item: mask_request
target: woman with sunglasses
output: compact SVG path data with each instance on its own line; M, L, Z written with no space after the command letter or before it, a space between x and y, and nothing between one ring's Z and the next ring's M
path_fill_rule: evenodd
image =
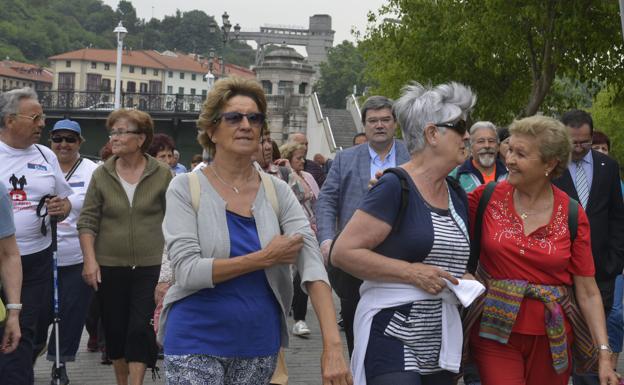
M400 99L395 102L394 109L411 157L409 161L394 169L398 174L386 172L365 196L358 209L336 241L330 259L336 266L364 281L360 289L361 298L356 311L354 326L355 341L351 364L355 381L358 385L449 384L453 382L452 372L459 371L462 336L456 297L450 290L479 283L464 280L458 287L460 277L464 278L470 250L467 229L468 207L465 192L446 175L463 161L467 134L465 121L477 98L470 89L458 83L443 84L435 87L427 87L415 83L405 88Z
M476 213L487 186L481 186L469 194L470 222L473 227L479 219L482 226L472 229L473 241L480 244L479 266L475 275L488 287L487 295L470 308L466 320L469 336L470 352L478 367L483 384L567 385L574 365L577 374L593 370L597 358L601 385L616 385L618 381L612 366L601 296L594 277L595 271L590 242L590 226L583 208L563 191L553 185L552 181L566 170L570 158L571 142L567 128L560 122L549 117L535 116L515 121L509 128L510 135L506 163L509 173L508 179L494 186L483 213Z
M322 331L324 349L321 362L324 384L351 384L343 354L327 277L315 237L299 203L287 184L273 177L263 183L252 162L266 125L267 102L261 85L255 81L231 77L218 81L210 92L203 106L198 123L200 144L213 155L213 162L205 168L175 177L167 193L167 210L163 226L175 282L166 294L160 320L159 341L164 341L166 381L171 384L268 384L275 369L279 347L289 345L286 318L292 299L293 291L289 265L295 263L302 276L302 285L311 297Z
M114 110L108 117L106 124L109 131L113 155L93 173L77 226L84 258L83 277L87 284L97 291L106 342L106 352L113 363L117 384L142 384L146 367L154 367L158 354L152 322L155 307L154 292L158 280L164 243L161 227L165 209L165 193L172 176L169 167L146 154L153 137L153 121L147 113L129 109Z
M76 227L78 219L92 174L97 167L95 163L88 159L81 157L79 151L84 139L81 135L81 126L75 121L64 119L55 123L50 133L50 147L57 157L65 179L73 190L73 194L68 197L71 204L71 210L67 218L57 224L58 247L58 276L60 333L59 354L60 367L59 372L61 384L68 384L68 380L65 364L75 360L93 291L82 279L83 263L83 257L79 242L78 232ZM40 324L35 345L36 352L42 350L47 342L47 360L54 362L56 353L55 346L56 340L52 329L48 339L48 326L53 322L51 313L50 318Z

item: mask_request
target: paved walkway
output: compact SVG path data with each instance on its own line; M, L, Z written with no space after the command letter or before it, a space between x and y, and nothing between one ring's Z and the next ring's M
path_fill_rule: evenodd
M309 338L305 339L292 336L290 346L286 353L286 358L290 376L289 385L321 385L320 364L320 357L322 344L319 326L315 314L309 304L307 322L312 332ZM100 353L89 353L86 349L87 334L85 330L82 340L76 362L67 364L68 374L71 385L115 385L114 375L112 366L100 365ZM40 357L35 367L35 385L48 385L50 381L51 367L52 363L46 361L44 357ZM145 385L164 384L164 371L162 361L157 361L161 371L161 379L152 380L150 372L146 373ZM292 319L289 319L289 327L292 327ZM346 343L342 334L345 345L344 351L346 356Z
M307 322L312 332L309 338L305 339L292 336L290 347L287 351L286 358L290 376L289 385L321 385L320 366L320 357L322 345L318 322L310 305L308 311ZM86 343L87 335L85 331L81 344L78 357L76 362L68 364L68 375L72 385L115 385L113 370L112 366L100 365L100 353L90 353L86 351ZM49 385L50 379L51 363L45 361L45 357L41 357L35 367L35 385ZM161 369L161 378L153 381L149 371L146 375L145 385L159 385L164 384L164 373L162 361L158 361L158 365ZM624 354L619 357L618 369L619 373L624 373ZM346 356L346 343L342 333L345 354ZM292 327L292 320L289 320L289 327Z

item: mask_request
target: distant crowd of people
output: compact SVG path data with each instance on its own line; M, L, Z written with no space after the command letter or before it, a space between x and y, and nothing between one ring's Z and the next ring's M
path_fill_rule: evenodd
M193 155L189 170L182 164L172 137L155 131L150 114L132 108L112 111L105 122L109 137L98 165L79 153L85 139L78 121L61 119L50 128L48 145L39 144L47 119L34 91L26 88L0 93L0 295L7 313L0 327L0 384L34 384L33 364L43 352L52 363L50 384L69 384L68 363L75 361L85 325L89 333L88 351L102 351L102 363L111 363L117 385L142 384L148 368L158 374L158 359L162 357L166 384L286 384L289 379L285 359L290 335L306 338L314 332L306 321L309 301L317 317L322 341L321 375L324 385L452 385L461 377L466 385L551 385L620 384L615 369L624 338L624 203L619 166L609 155L611 143L606 135L594 129L591 115L575 109L559 117L534 116L516 120L504 128L487 121L468 122L478 97L467 85L451 82L435 86L407 85L396 102L384 96L369 96L361 106L362 131L353 137L353 146L337 152L332 159L317 153L309 160L307 133L293 131L280 147L270 134L265 93L258 82L232 77L214 83L197 120L202 155ZM344 330L351 365L344 352L338 322ZM339 297L339 313L334 306L332 291Z

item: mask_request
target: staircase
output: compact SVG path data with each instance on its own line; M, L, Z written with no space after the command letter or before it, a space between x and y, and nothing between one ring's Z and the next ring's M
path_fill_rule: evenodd
M358 133L355 122L350 112L345 109L337 109L323 108L323 115L329 119L330 124L335 142L337 147L347 148L352 146L353 142L353 137Z

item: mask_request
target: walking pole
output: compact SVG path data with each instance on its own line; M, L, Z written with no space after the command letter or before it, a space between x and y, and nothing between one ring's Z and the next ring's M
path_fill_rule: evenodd
M56 216L50 216L51 234L52 240L53 262L53 309L54 313L53 324L55 335L55 367L53 373L53 379L57 385L60 385L60 377L61 373L60 366L60 351L59 324L60 320L59 313L58 277L57 254L57 220Z

